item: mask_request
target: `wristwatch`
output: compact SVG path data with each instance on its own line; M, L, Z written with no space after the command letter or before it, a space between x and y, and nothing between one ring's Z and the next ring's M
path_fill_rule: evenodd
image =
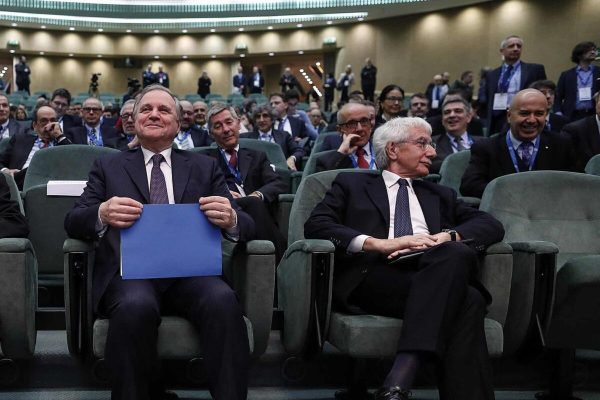
M455 230L451 229L443 229L442 232L445 232L449 234L451 239L451 241L456 241L457 237L457 232Z

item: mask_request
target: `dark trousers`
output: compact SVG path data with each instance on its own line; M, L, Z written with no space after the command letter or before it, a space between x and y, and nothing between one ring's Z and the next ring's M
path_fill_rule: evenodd
M440 399L468 399L477 400L494 399L491 370L485 337L484 322L486 307L484 296L469 284L477 268L477 254L466 245L454 242L446 242L428 251L418 259L402 264L373 266L363 281L351 294L350 301L369 313L399 318L403 318L402 332L398 345L398 352L413 352L435 355L438 364Z
M100 303L100 311L110 319L105 355L112 388L111 400L137 400L160 399L164 389L161 381L157 353L158 327L161 321L161 313L181 316L191 321L200 335L208 378L209 389L214 399L247 399L247 371L249 359L249 350L247 332L241 309L234 292L221 277L201 277L174 279L125 280L116 275L111 281Z
M374 101L374 95L375 85L365 84L363 84L362 87L363 95L365 99L365 100Z
M268 240L274 244L276 253L276 262L278 263L281 259L287 247L287 243L275 221L266 203L258 198L253 196L236 199L236 202L242 210L251 216L255 222L255 239Z

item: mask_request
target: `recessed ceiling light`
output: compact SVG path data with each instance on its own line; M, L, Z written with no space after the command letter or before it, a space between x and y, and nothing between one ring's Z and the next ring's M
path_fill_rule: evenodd
M237 30L241 32L245 30L244 29L243 27L239 27L241 28L237 28L239 29Z
M183 29L182 32L183 33L188 33L188 30L187 29Z
M41 25L41 29L46 29L46 25Z
M322 64L320 62L316 62L316 65L319 66Z
M133 31L131 29L127 29L126 32L126 33L130 33Z
M160 32L157 28L156 30L155 28L154 33L159 33Z
M364 18L363 17L359 17L358 20L359 21L364 21Z
M273 30L273 26L268 26L267 29L269 30Z
M16 52L14 51L16 50L12 49L8 51L10 52L9 53L13 54Z
M103 56L100 54L97 55L98 58L102 58Z
M329 25L333 24L333 21L329 20L331 21L327 21L328 26Z
M212 28L210 30L211 34L212 33L216 32L216 29Z
M75 29L75 27L69 27L70 32L71 31L74 31Z
M244 54L240 54L240 57L243 58L247 55Z
M98 32L102 32L105 30L102 28L98 28Z
M211 58L214 58L212 59L216 58L216 55L211 55Z
M300 50L299 52L298 50L298 54L302 55L303 53L304 55L304 51Z
M68 57L72 57L75 55L72 53L67 54L70 56Z
M276 55L274 54L276 53L271 52L267 55L272 56Z
M158 59L161 57L157 55L156 56L155 54L154 59Z
M302 73L304 73L304 69L302 69L298 70Z
M11 23L11 26L14 27L18 26L17 23Z
M183 55L182 58L184 59L188 59L188 56L187 55Z
M45 55L45 52L41 51L38 53L41 55Z
M299 28L303 27L303 24L299 23L295 26L297 26Z

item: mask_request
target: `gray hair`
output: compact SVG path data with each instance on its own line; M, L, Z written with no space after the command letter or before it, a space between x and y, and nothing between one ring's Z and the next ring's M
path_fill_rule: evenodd
M134 120L136 119L139 111L139 106L141 101L144 96L150 92L155 91L162 91L167 93L174 101L175 105L175 109L178 121L180 121L182 117L182 111L179 100L169 89L159 84L152 84L145 87L135 98L133 113Z
M340 125L346 123L347 119L347 115L346 115L349 111L349 109L357 107L369 107L365 104L362 104L362 102L350 102L345 104L344 104L338 112L337 117L337 124Z
M133 106L135 105L135 101L134 99L130 99L126 101L122 104L121 109L121 110L126 106L132 105Z
M522 45L524 43L522 38L517 35L509 35L501 41L500 48L501 49L507 48L506 47L507 45L509 40L511 39L515 39L515 38L520 40Z
M443 103L442 104L442 112L446 106L447 105L453 103L461 103L467 113L470 113L472 108L469 102L466 100L460 95L447 95L444 99Z
M416 129L425 129L430 135L432 131L430 124L421 118L415 117L398 117L390 120L375 130L373 137L373 143L376 161L377 166L381 169L387 168L389 163L386 148L388 143L402 143L408 141L410 137L411 130Z
M94 97L89 97L85 99L82 105L83 106L85 106L85 104L91 101L93 102L97 102L104 111L104 106L102 102L98 98Z
M276 121L279 117L277 113L270 105L264 104L256 107L252 115L252 119L255 121L260 114L267 112L271 118L272 121Z
M212 132L212 117L224 111L228 110L233 118L239 119L234 107L232 107L222 102L217 102L211 106L207 114L206 119L208 124L209 132Z

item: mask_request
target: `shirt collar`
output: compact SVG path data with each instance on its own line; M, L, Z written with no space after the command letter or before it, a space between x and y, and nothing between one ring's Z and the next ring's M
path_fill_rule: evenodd
M460 135L461 142L465 142L468 143L469 141L469 137L467 132L465 131L464 133ZM447 132L446 133L446 134L451 141L454 141L455 136Z
M582 65L577 65L576 68L576 72L579 72L588 73L592 72L593 66L594 65L589 65L588 69L586 70L585 70L580 66Z
M10 119L7 119L5 123L0 125L1 129L2 128L1 130L3 130L7 128L10 121Z
M171 159L172 147L168 147L168 148L160 152L159 154L162 154L168 166L171 167ZM141 148L143 153L144 159L144 163L146 166L150 162L152 157L155 153L149 150L142 147Z
M518 61L513 64L512 65L514 71L516 69L520 66L521 62L519 59ZM505 63L504 64L503 66L506 68L508 68L509 64Z
M92 130L93 129L95 129L97 134L100 129L100 124L96 125L98 126L92 126L94 127L87 125L89 124L84 124L85 127L88 132Z
M272 128L267 132L263 132L259 130L258 133L259 131L259 136L262 137L266 137L264 136L268 137L272 136Z
M509 129L508 133L510 136L511 142L514 149L517 150L522 141L517 139ZM536 138L531 142L536 146L538 142L540 137L541 133L536 136Z
M398 179L402 178L407 180L408 184L408 186L412 188L412 178L408 178L400 176L388 170L383 170L382 173L382 177L387 188L391 187L398 182Z

